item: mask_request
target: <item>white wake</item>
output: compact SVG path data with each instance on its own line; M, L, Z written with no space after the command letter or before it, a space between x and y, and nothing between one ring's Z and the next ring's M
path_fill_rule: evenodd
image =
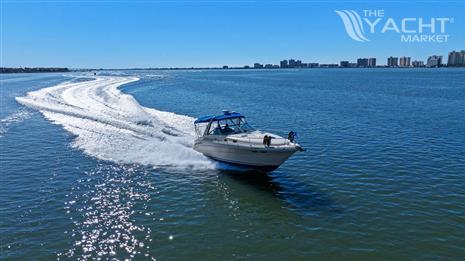
M25 97L17 97L16 99L19 103L38 110L48 119L54 123L62 125L66 130L77 136L71 146L81 149L87 154L104 160L108 160L120 163L133 163L151 165L159 167L208 168L213 168L214 164L201 154L192 149L194 137L193 123L194 119L190 117L143 107L130 95L123 93L117 88L124 84L139 80L135 77L98 76L94 80L77 82L67 82L51 87L28 93Z
M31 110L26 108L22 108L2 119L0 119L0 138L4 136L8 131L11 125L22 122L23 121L27 119L33 114Z

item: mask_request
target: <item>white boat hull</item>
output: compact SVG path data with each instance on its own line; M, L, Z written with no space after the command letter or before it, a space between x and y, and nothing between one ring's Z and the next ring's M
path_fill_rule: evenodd
M297 151L301 150L300 146L294 143L290 143L267 146L262 143L245 143L233 136L216 136L212 138L207 136L199 139L195 142L194 149L215 160L231 164L244 166L265 171L271 171L277 168L282 164Z

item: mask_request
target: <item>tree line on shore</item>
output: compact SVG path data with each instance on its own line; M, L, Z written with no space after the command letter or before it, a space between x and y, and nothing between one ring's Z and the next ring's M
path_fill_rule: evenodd
M14 68L4 67L0 67L0 73L31 73L50 72L69 72L71 71L67 68L47 67L36 67L32 68L26 67Z

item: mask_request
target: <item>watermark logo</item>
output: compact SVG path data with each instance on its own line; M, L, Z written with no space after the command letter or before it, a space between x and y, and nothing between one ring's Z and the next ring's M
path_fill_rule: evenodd
M384 10L363 10L362 16L357 12L353 10L335 10L342 21L347 34L351 39L360 42L369 42L368 34L375 34L395 33L399 35L399 40L402 42L414 43L412 42L428 42L443 43L448 42L450 36L447 32L447 26L454 22L454 18L446 17L434 17L430 18L416 17L411 17L396 19L390 17L386 17Z
M363 25L362 20L358 13L353 10L336 10L335 12L339 15L342 20L343 23L346 31L349 37L356 41L362 42L369 41L365 36L364 33L364 29Z

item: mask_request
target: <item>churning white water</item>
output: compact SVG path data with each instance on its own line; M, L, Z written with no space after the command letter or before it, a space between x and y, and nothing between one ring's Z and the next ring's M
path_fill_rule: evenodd
M0 138L4 136L7 132L10 126L14 124L19 123L29 118L33 113L30 109L26 108L21 108L4 118L0 119Z
M122 163L132 163L152 165L158 167L207 168L213 168L215 164L201 154L192 149L194 137L193 123L194 119L190 117L143 107L130 95L122 93L117 87L138 80L138 78L134 77L96 76L94 80L75 82L66 82L59 85L30 92L24 97L15 98L19 103L38 110L48 119L54 123L62 125L66 130L77 136L72 145L97 158Z

